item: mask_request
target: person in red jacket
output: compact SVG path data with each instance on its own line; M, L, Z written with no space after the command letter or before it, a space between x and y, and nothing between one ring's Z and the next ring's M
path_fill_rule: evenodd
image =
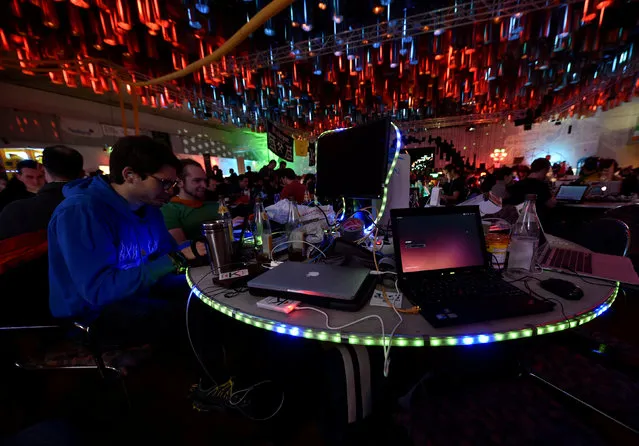
M299 181L296 174L293 170L289 168L285 168L282 172L282 181L284 185L280 195L282 199L289 199L292 197L297 203L303 203L306 190L306 186Z

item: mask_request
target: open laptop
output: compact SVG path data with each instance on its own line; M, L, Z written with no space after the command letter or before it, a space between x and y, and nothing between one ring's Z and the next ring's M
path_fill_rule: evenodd
M537 253L537 261L543 269L561 272L567 274L580 275L634 285L639 285L639 278L630 259L626 257L596 253L564 247L553 247L548 243L542 228Z
M451 326L552 311L553 303L536 299L513 285L501 279L489 264L478 206L458 206L405 209L392 209L391 214L395 256L400 288L409 300L420 307L422 315L435 327Z
M581 203L587 190L588 190L588 186L579 186L561 185L555 197L558 202L565 203Z
M601 198L617 196L621 193L622 181L604 181L602 182L594 182L590 184L590 188L587 194L587 198Z
M371 297L376 283L376 277L371 275L369 269L357 267L347 267L324 264L311 264L288 261L272 269L249 281L247 285L251 294L264 297L272 296L295 300L329 308L356 311Z

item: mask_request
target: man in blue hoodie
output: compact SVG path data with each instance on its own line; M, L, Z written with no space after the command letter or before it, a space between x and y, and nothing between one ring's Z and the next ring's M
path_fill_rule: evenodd
M112 342L152 342L169 322L158 315L168 313L167 301L158 298L152 289L159 281L173 278L179 263L173 254L179 249L166 228L159 208L170 200L178 178L180 163L171 150L145 136L132 136L119 139L114 146L110 158L110 181L103 177L86 178L67 184L63 190L65 199L55 210L48 228L49 252L50 310L55 318L70 318L91 322L99 319L99 326L117 337Z

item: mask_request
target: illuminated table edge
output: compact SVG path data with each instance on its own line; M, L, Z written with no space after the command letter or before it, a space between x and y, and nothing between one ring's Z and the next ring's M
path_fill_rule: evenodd
M526 338L559 332L586 324L602 314L612 306L619 292L620 284L617 283L613 291L603 303L588 311L567 319L536 326L502 332L472 334L449 336L419 336L415 337L401 336L394 336L392 340L392 346L401 347L419 347L464 346L491 343ZM208 297L196 286L187 270L186 279L193 292L201 301L210 307L236 320L258 328L291 336L328 342L370 346L384 346L384 338L381 334L377 335L361 335L341 333L337 331L328 329L306 328L259 317L244 313Z

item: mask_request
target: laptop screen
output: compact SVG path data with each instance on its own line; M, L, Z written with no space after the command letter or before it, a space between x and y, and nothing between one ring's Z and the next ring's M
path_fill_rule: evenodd
M397 216L396 221L396 233L399 237L402 272L409 273L472 267L480 267L485 265L481 228L478 224L478 217L475 211L452 213L435 213L431 215Z
M562 185L559 190L555 198L559 200L564 200L579 201L581 200L588 187L589 186L572 186Z

